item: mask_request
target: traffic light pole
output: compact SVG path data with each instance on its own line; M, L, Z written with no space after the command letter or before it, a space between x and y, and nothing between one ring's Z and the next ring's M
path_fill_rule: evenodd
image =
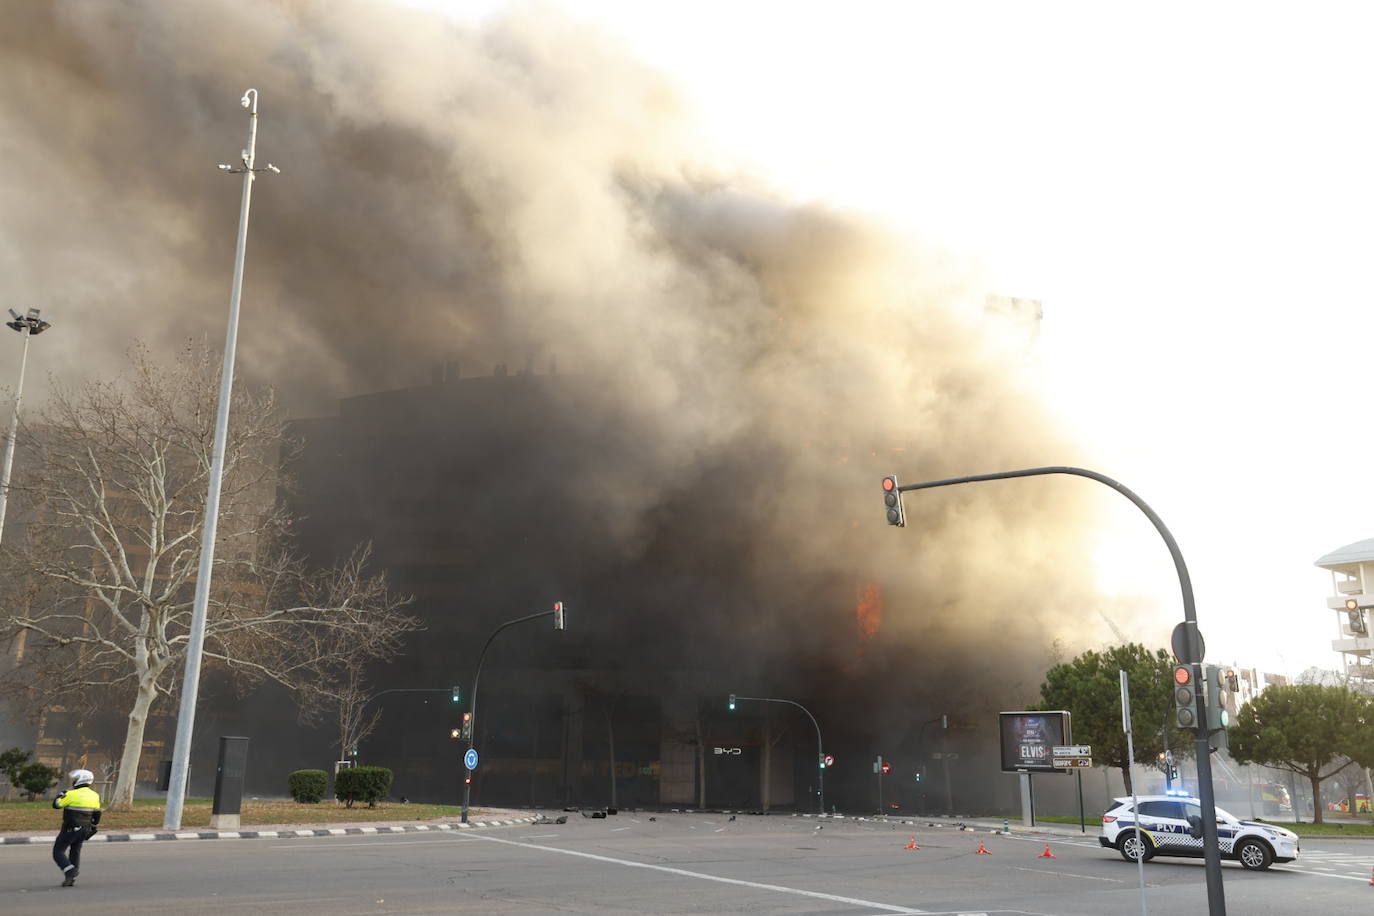
M476 731L476 704L479 679L486 653L496 636L507 628L517 624L545 617L554 616L557 623L562 623L562 604L560 601L553 610L540 612L507 621L496 628L488 638L479 656L471 690L469 711L471 715L470 728L468 739L467 750L472 751L475 745ZM461 822L465 824L469 822L469 812L472 783L472 773L470 769L465 777Z
M785 703L801 709L810 719L815 727L818 745L817 769L818 777L818 813L825 814L823 777L824 771L824 757L823 744L819 727L815 717L801 704L788 699L752 697L732 695L733 700L738 701L747 700L765 702Z
M1185 622L1195 646L1199 644L1194 596L1187 568L1177 543L1161 519L1145 501L1121 483L1091 470L1068 466L1054 466L961 477L897 486L898 493L969 483L1056 474L1080 476L1102 483L1123 495L1146 515L1164 540L1174 562L1181 588ZM1225 916L1226 910L1220 860L1213 785L1210 760L1209 730L1203 691L1198 690L1194 699L1198 726L1195 730L1199 796L1202 812L1205 866L1210 916ZM1201 658L1196 653L1188 662L1193 672L1193 682L1200 685L1203 681Z

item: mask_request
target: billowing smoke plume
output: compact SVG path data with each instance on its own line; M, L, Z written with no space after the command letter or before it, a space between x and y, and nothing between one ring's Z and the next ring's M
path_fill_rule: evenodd
M986 308L989 291L960 267L856 216L789 202L742 183L695 139L690 113L671 84L605 37L546 9L523 10L471 28L375 0L236 0L198 3L60 1L11 4L0 37L0 146L3 150L0 263L8 306L40 306L55 324L30 366L68 377L113 364L135 337L165 348L192 334L222 340L241 184L214 167L235 160L248 129L237 99L249 85L261 90L258 159L283 169L256 182L239 353L242 376L275 385L299 413L322 412L338 397L427 382L430 364L458 360L464 374L489 374L495 364L582 379L619 422L604 462L563 482L605 514L604 534L626 560L658 543L699 555L702 575L728 565L752 595L727 623L771 658L815 661L796 681L866 672L890 689L865 693L879 718L939 708L938 685L956 678L964 701L1014 705L1031 699L1054 640L1073 648L1103 641L1087 569L1093 509L1104 498L1082 480L1047 478L934 491L907 497L908 529L884 525L878 481L887 472L909 481L1084 460L1036 400L1025 330Z

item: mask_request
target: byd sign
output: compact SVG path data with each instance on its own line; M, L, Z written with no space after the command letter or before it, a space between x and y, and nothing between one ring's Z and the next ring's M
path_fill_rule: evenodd
M726 747L716 746L714 749L714 755L737 756L742 755L743 751L741 747Z

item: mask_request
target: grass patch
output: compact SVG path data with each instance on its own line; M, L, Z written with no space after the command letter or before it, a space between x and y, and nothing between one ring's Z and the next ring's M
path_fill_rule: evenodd
M286 801L244 801L241 806L241 823L247 828L253 825L292 824L362 823L380 821L421 821L444 818L460 818L462 808L457 806L379 802L375 808L356 805L350 809L328 800L315 805ZM0 831L33 831L37 833L56 832L61 822L61 813L51 808L50 800L0 802ZM129 830L162 830L166 803L161 799L136 799L132 810L106 810L102 816L100 827L105 832L123 832ZM213 805L209 799L188 799L183 807L182 829L208 828ZM471 809L470 817L482 814L476 809Z

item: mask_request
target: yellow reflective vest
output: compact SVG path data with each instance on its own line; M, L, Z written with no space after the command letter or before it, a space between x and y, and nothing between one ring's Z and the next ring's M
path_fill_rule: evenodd
M52 807L63 810L63 828L93 826L99 822L101 802L98 793L88 786L81 786L66 791L58 795L52 802Z

